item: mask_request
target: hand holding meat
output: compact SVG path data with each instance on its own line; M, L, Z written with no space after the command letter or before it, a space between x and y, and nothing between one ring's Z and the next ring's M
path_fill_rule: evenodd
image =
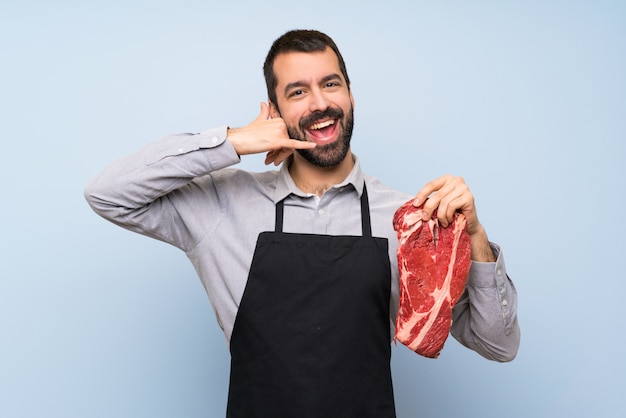
M238 155L243 155L261 153L267 152L265 164L275 163L273 165L278 165L294 152L295 149L308 149L316 147L314 143L296 140L289 137L286 126L282 118L270 118L270 112L268 104L262 102L260 114L251 123L244 127L229 129L227 135L229 140L235 149Z
M457 212L463 214L466 220L466 231L470 235L472 244L471 255L472 260L483 262L494 262L495 258L488 241L486 233L479 221L476 210L473 195L462 177L455 177L447 174L426 184L417 194L413 202L416 207L423 205L423 221L429 220L436 210L436 216L443 227L452 223Z

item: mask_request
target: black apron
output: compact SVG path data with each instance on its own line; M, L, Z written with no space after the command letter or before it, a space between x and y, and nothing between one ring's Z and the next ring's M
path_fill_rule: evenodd
M228 418L326 418L390 418L395 416L390 366L391 347L390 342L389 308L391 280L387 238L372 237L367 193L364 187L361 200L362 236L341 236L283 233L283 200L276 205L276 232L263 232L259 235L247 283L237 315L230 343L231 371L227 414Z

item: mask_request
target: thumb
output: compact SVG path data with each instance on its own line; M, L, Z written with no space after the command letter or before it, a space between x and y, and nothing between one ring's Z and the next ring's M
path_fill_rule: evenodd
M256 119L257 120L267 120L269 117L270 112L268 104L264 102L260 102L260 112Z

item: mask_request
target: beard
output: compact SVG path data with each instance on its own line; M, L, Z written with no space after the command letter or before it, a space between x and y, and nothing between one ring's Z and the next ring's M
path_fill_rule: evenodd
M354 115L353 108L351 105L348 115L344 118L344 111L338 108L329 108L324 111L315 112L301 119L298 127L292 126L286 126L291 139L306 141L305 128L318 120L325 118L331 118L336 119L340 125L340 131L337 140L331 143L324 145L319 145L312 149L302 149L296 150L303 158L312 164L321 167L332 167L337 165L343 161L347 155L350 145L354 123Z

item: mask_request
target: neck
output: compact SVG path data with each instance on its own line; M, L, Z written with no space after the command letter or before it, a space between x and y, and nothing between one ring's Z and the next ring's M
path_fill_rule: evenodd
M305 193L312 193L321 197L326 191L335 185L344 181L354 166L354 159L351 152L348 153L343 161L337 165L332 167L320 167L312 164L303 158L297 153L293 153L293 158L289 167L289 172L297 187Z

